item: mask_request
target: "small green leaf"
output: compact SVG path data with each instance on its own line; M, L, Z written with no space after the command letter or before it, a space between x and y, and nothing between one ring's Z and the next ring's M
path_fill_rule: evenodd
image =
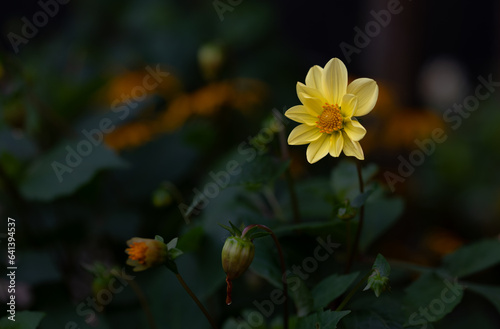
M326 311L317 313L298 319L296 329L333 329L337 328L338 322L345 316L351 312L349 311L339 311L339 312L328 310Z
M389 284L390 266L384 257L380 254L378 254L376 259L372 267L372 274L368 277L367 284L363 291L370 289L372 289L377 297L379 297L383 291L389 288Z
M230 227L219 223L216 223L220 226L230 232L230 234L234 236L235 234L234 230Z
M451 254L446 256L443 261L444 268L453 276L462 277L478 272L500 263L500 240L485 240L463 247Z
M272 233L269 232L253 232L250 234L245 235L247 236L252 240L263 237L268 236Z
M324 279L318 284L313 288L312 293L314 300L314 308L317 309L325 307L331 302L343 294L356 279L360 273L358 272L349 274L343 275L334 274Z
M168 250L175 248L177 246L178 238L177 236L176 238L173 238L169 243L168 241L167 246ZM162 240L161 242L163 242ZM163 241L163 238L162 239Z
M234 231L235 235L239 236L243 235L242 234L241 230L237 227L230 221L229 222L231 226L233 231Z
M389 264L382 254L378 254L374 263L372 267L373 270L378 270L381 276L388 277L389 277L391 270L391 268Z
M164 243L164 238L159 235L155 235L155 240L159 241Z
M174 260L183 254L183 251L177 248L169 248L168 252L169 258L169 259Z
M6 315L6 316L0 319L0 328L5 329L36 329L44 316L46 314L42 312L20 311L16 312L15 316L10 315Z
M351 204L352 207L359 208L365 204L369 197L374 191L374 189L370 189L370 190L363 192L365 193L360 194L354 198Z

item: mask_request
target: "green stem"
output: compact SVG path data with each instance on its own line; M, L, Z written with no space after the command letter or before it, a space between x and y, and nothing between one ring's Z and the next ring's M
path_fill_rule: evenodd
M150 309L147 299L142 290L137 283L131 280L129 281L128 281L131 287L134 291L137 296L147 318L149 325L152 329L156 329L158 328L154 320L154 318Z
M253 224L246 227L242 232L241 238L243 238L247 232L251 230L252 228L257 227L270 233L278 250L280 263L282 274L283 293L285 298L284 305L283 329L288 329L289 314L288 311L288 292L286 276L286 268L283 254L281 246L275 234L271 229L264 225L257 224Z
M336 311L341 311L349 301L359 289L365 282L367 280L371 273L371 271L370 271L363 277L349 293L344 299L341 303L337 308Z
M196 296L187 285L180 274L176 273L175 275L182 286L190 296L192 298L203 313L213 328L216 329L218 328L215 322L203 305Z
M349 255L349 258L345 272L349 274L354 259L359 252L359 248L360 238L363 226L364 218L364 204L360 207L358 226L353 246ZM358 176L360 193L364 193L364 184L362 175L362 171L361 162L357 160L357 172Z
M285 176L287 184L288 189L290 194L290 198L292 207L293 219L294 223L300 223L300 210L293 177L291 173L290 167L288 167L285 172ZM279 131L280 147L282 155L282 160L286 161L290 160L290 156L288 151L288 147L287 143L284 129L280 129Z

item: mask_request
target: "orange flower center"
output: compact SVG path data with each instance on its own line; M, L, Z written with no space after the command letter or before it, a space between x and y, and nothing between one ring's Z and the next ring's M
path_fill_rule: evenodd
M323 111L319 117L318 115L319 121L316 122L317 126L320 130L321 133L331 134L334 131L339 131L342 127L343 119L340 110L339 106L337 104L333 105L327 103L323 106Z
M127 253L129 254L129 258L132 260L136 260L141 264L145 264L146 256L146 252L148 248L145 242L136 242L131 244L130 248L126 249Z

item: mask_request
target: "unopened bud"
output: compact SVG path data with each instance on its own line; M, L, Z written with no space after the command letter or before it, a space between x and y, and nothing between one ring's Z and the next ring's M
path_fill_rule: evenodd
M227 292L226 304L230 305L232 301L231 297L232 285L231 281L241 276L249 267L253 260L255 252L255 248L253 242L248 239L235 236L229 236L226 240L222 250L222 264L225 274L226 272Z

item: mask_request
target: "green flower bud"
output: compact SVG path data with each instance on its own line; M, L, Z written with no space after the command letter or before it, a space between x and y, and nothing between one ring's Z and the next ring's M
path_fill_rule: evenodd
M382 292L389 288L389 278L385 276L382 276L378 270L374 269L371 275L369 276L367 285L364 289L364 291L369 289L373 290L377 298L378 297L379 297Z
M255 252L255 248L253 242L248 239L235 236L229 236L226 240L222 250L222 263L223 269L226 274L227 290L227 294L226 303L229 305L232 301L231 297L232 285L231 281L241 276L249 267L253 260Z

